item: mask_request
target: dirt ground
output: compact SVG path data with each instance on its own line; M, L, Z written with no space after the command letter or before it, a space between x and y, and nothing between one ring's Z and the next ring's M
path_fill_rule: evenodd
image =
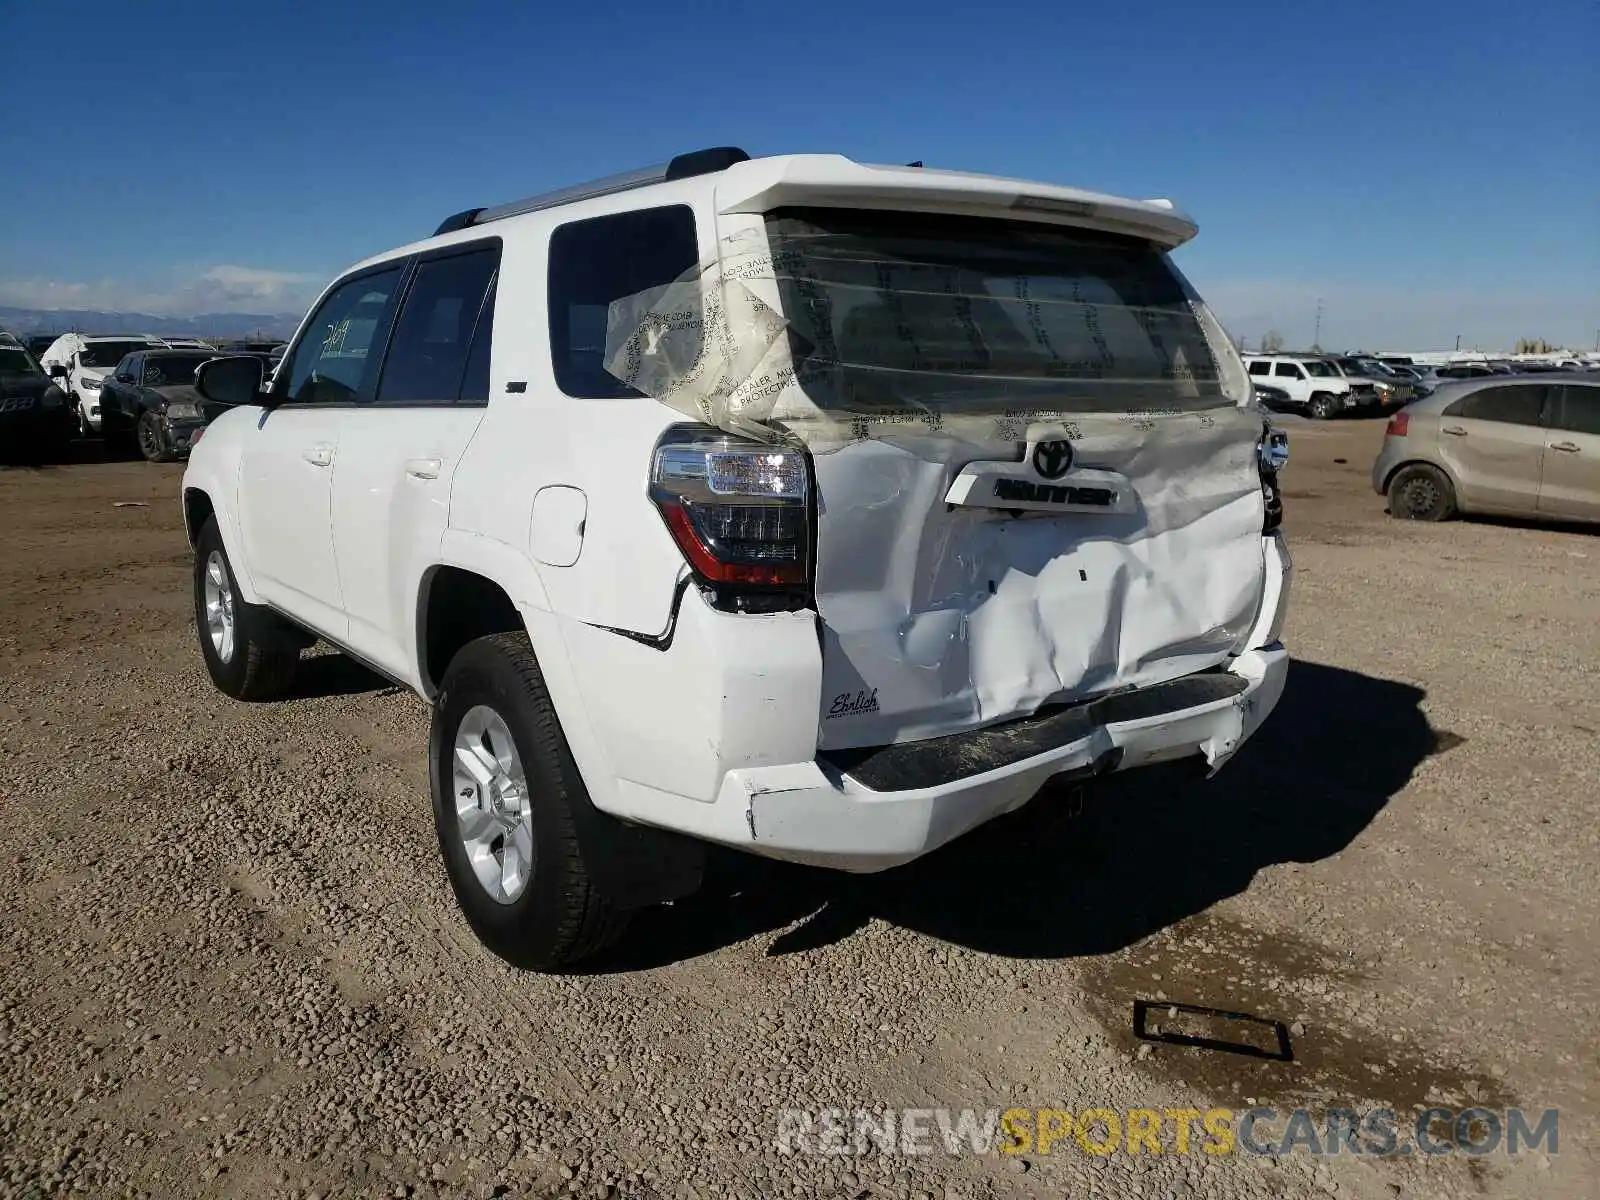
M734 1196L1589 1197L1599 1194L1600 983L1600 537L1580 531L1462 522L1431 526L1393 522L1367 483L1383 422L1293 423L1287 522L1295 558L1290 684L1277 713L1231 765L1206 783L1163 771L1118 776L1075 806L1052 796L900 872L855 879L730 859L694 899L642 915L619 950L580 975L519 975L478 948L451 904L427 812L424 705L332 655L307 665L297 700L247 707L213 692L195 646L177 467L94 461L0 472L0 756L0 1196ZM1394 1108L1405 1121L1424 1106L1559 1109L1559 1141L1518 1154L1292 1157L1171 1152L1095 1156L1067 1139L1047 1154L781 1155L781 1110L838 1108ZM1169 1001L1237 1010L1283 1022L1293 1062L1135 1040L1131 1006L1143 998L1173 1027Z

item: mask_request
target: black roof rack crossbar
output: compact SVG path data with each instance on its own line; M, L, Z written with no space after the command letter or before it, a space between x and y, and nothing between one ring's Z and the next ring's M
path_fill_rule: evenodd
M681 154L666 162L496 206L466 210L448 217L435 231L435 236L510 217L659 183L719 172L751 158L746 152L736 147L717 147Z

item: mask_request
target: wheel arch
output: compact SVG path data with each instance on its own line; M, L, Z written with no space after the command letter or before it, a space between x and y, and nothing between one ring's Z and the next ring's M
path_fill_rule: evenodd
M475 538L476 562L444 561L427 571L420 582L416 608L418 677L426 699L437 705L444 669L462 646L483 635L521 631L526 635L569 753L582 781L588 802L577 815L579 838L604 890L627 908L683 896L698 886L704 862L704 848L685 836L663 829L627 823L612 815L619 808L617 779L589 716L587 703L560 627L561 618L550 611L533 565L508 547Z

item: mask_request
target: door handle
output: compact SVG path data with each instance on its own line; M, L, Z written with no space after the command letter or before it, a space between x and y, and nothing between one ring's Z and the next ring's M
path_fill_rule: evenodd
M326 467L331 464L333 457L333 446L326 444L318 444L302 451L302 456L305 461L315 466Z
M1564 441L1550 444L1549 448L1557 451L1569 453L1575 453L1579 452L1580 448L1576 443Z
M442 460L436 457L429 458L413 458L406 461L405 468L407 475L417 479L428 480L437 479L442 468Z
M1441 429L1442 433L1454 436L1465 436L1467 431L1463 428L1458 426L1446 426Z

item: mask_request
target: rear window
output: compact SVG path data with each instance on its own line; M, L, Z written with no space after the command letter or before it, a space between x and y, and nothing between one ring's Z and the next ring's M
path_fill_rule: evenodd
M768 213L766 226L795 367L815 404L858 411L913 406L965 412L1003 411L1036 405L1096 412L1229 406L1212 351L1184 287L1161 252L1139 239L1029 222L854 210L793 208ZM817 395L815 381L824 379L830 395Z
M1575 433L1600 436L1600 387L1588 387L1577 385L1568 385L1557 389L1561 393L1556 424L1560 429Z

